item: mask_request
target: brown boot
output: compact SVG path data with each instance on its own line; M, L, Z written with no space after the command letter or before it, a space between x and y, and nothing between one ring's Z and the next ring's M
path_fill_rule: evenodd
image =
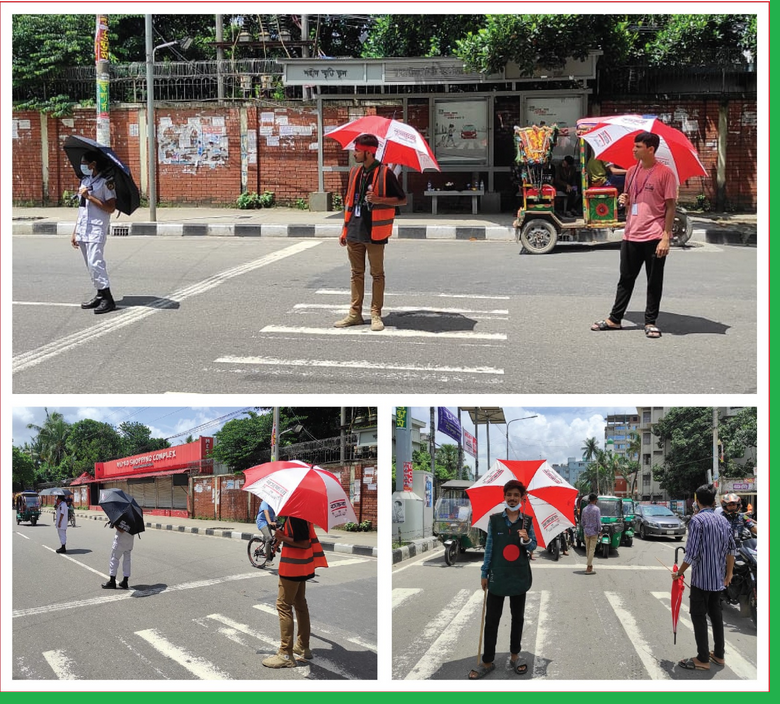
M340 328L344 328L357 325L363 325L364 323L362 316L351 313L344 318L334 323L334 327Z

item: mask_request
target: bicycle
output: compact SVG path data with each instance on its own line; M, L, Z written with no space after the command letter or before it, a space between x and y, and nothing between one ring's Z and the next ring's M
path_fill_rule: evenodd
M69 507L68 522L69 526L72 527L76 527L76 521L75 510L73 507Z
M272 547L270 553L270 557L267 553L267 541L264 535L256 536L249 540L247 548L247 552L250 563L253 567L260 569L264 568L269 561L272 561L277 551ZM273 534L274 530L271 528L272 535L271 540L273 543Z

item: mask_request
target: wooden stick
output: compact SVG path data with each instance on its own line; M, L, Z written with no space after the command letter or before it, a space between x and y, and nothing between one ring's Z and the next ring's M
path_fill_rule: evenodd
M479 666L481 663L481 649L484 629L485 619L486 602L487 594L487 589L485 589L484 592L481 621L481 627L480 631L478 648L477 659L477 665Z

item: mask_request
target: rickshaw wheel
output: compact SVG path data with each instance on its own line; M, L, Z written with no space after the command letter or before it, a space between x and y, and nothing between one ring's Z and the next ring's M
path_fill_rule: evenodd
M20 519L17 518L17 525L19 525L21 523Z
M555 248L558 238L558 234L554 225L546 220L540 218L536 218L528 221L524 224L520 233L520 240L527 251L532 254L545 254L550 252Z
M609 543L603 543L602 546L602 555L605 559L609 557L610 545Z
M32 519L31 517L31 525L34 526L35 526L37 522L37 518L33 517Z
M445 546L445 561L448 566L452 565L456 562L459 552L459 541L453 541L449 546Z
M685 245L690 239L692 235L692 223L687 214L678 209L675 214L672 230L672 244L679 246Z

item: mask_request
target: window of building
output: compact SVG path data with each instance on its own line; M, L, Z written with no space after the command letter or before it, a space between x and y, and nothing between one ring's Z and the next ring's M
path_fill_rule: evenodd
M651 434L650 432L646 432L644 433L643 434L643 444L650 444L651 442Z
M648 409L648 411L643 411L642 416L642 420L643 424L649 424L651 421L651 413Z
M651 474L647 473L646 473L642 475L643 482L643 486L649 486L651 481Z
M650 465L651 455L649 454L644 454L643 457L643 464L646 465Z

